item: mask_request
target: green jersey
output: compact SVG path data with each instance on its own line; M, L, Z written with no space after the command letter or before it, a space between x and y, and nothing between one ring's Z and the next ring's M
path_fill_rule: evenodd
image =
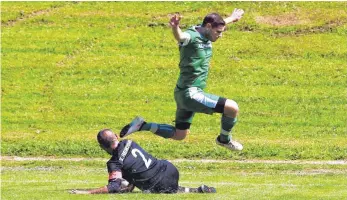
M197 87L203 89L206 87L206 81L208 76L209 68L209 63L212 56L212 42L205 38L197 31L195 26L189 28L185 33L189 34L190 38L188 43L184 45L180 45L179 49L180 51L180 61L179 65L180 69L180 74L177 83L177 87L183 89L191 87Z

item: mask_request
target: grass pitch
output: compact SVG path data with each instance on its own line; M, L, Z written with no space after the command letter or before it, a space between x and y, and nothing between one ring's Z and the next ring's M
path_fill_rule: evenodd
M103 161L97 160L86 160L82 161L2 161L2 199L80 199L135 199L227 199L329 199L342 199L346 197L347 193L347 177L343 175L347 173L346 165L317 164L281 163L243 163L237 162L215 163L191 162L187 161L183 162L173 162L179 168L180 174L180 185L185 186L196 187L202 184L210 185L217 188L217 194L144 194L137 189L131 194L77 195L68 194L68 190L77 188L81 189L101 187L107 184L107 170L105 164L107 160Z
M100 129L110 128L117 132L137 114L149 121L172 124L175 112L173 93L178 74L179 53L170 29L166 26L170 14L179 12L183 15L182 28L201 23L203 16L211 12L218 12L225 16L231 13L235 7L244 9L246 13L241 21L229 27L223 38L215 43L208 83L207 92L233 99L239 104L241 111L233 136L245 146L241 153L231 153L215 145L214 141L219 132L220 116L198 114L194 119L190 135L183 141L166 140L145 132L130 136L156 157L167 159L182 158L199 158L238 160L249 159L293 160L347 160L346 98L347 2L1 2L1 155L27 156L90 157L106 157L97 144L95 136ZM346 165L282 165L260 164L205 164L177 163L182 175L181 184L195 186L204 183L216 186L219 192L215 195L146 195L139 193L121 196L122 198L159 199L166 198L173 199L196 198L207 199L341 199L346 197ZM66 189L97 187L106 184L106 172L103 162L46 162L34 161L20 162L2 161L2 199L68 199L73 197L66 193ZM72 196L77 199L92 199L118 198L112 195Z
M198 114L194 119L190 134L184 142L167 141L147 132L136 134L131 137L147 149L167 158L279 159L317 159L334 160L347 158L346 100L347 11L345 2L131 2L2 2L1 46L2 110L2 153L6 155L37 156L47 155L68 156L104 156L95 142L95 135L101 128L112 128L116 133L136 115L142 115L146 120L162 123L172 123L175 115L175 105L173 93L178 74L178 50L170 29L166 26L170 14L179 12L183 15L182 24L183 29L200 22L207 13L217 11L226 17L236 7L245 9L245 17L234 25L229 26L223 37L215 43L207 92L230 98L238 102L241 110L238 123L232 136L244 144L244 152L232 154L217 147L214 143L220 128L220 115L208 115Z

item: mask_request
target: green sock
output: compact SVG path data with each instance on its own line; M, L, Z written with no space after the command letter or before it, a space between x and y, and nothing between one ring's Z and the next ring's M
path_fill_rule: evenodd
M147 123L145 122L142 126L140 130L141 131L150 131L155 134L164 138L170 138L174 136L176 130L174 126L169 125L165 124Z
M141 131L150 131L152 124L153 123L147 123L145 121L140 130Z
M219 136L219 141L223 143L228 143L231 139L230 135L229 134L227 135L221 133Z
M221 120L221 131L219 137L219 141L223 143L227 143L232 139L231 134L232 129L236 123L237 122L237 118L233 118L227 117L227 116L223 114Z

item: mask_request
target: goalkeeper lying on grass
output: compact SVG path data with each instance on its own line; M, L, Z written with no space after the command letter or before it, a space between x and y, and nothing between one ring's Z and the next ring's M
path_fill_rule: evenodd
M179 177L179 173L176 167L168 161L164 160L159 160L149 154L133 141L129 140L125 140L119 141L117 136L109 129L105 129L98 132L97 139L101 148L111 155L112 155L111 159L107 162L107 166L109 174L108 185L97 189L81 190L71 190L70 193L75 194L87 194L110 193L119 193L132 192L135 186L142 191L148 193L197 193L215 193L217 189L203 185L197 188L192 188L182 187L178 185Z

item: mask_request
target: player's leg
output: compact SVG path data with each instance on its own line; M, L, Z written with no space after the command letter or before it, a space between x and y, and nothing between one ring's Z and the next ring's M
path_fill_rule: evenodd
M185 97L185 91L175 90L175 100L177 105L176 116L176 125L174 126L166 124L151 123L145 122L142 117L137 117L129 124L123 127L120 133L121 138L129 135L137 131L149 131L155 134L164 138L171 138L175 140L182 140L188 135L190 126L194 113L180 108L180 103Z
M220 135L217 137L216 142L218 144L232 150L237 150L239 151L243 149L243 147L241 144L234 140L232 140L232 130L237 121L237 117L239 110L239 108L236 102L232 100L227 99L220 97L220 98L217 105L215 110L220 113L222 114L221 119L221 126Z
M235 101L223 98L220 98L220 99L217 106L219 106L219 108L215 111L222 114L221 121L221 129L220 133L219 138L218 138L220 142L227 143L230 141L232 128L233 128L237 121L238 107L237 103Z
M131 128L137 126L133 126L130 124L126 125L121 131L120 136L122 138L127 136L137 131L149 131L155 134L164 138L170 138L176 140L183 140L189 133L189 129L186 129L182 130L174 127L174 126L166 124L148 123L144 121L143 121L139 128L133 129Z
M189 129L181 130L176 128L176 131L173 137L172 138L172 139L177 140L184 140L186 137L190 132L190 131Z
M178 140L182 140L186 138L186 136L190 133L190 129L189 131L195 113L191 111L188 111L184 109L177 108L176 112L175 125L176 131L172 139Z
M176 118L175 123L176 121L175 127L170 125L165 124L147 123L145 122L141 129L141 130L145 130L153 132L155 134L164 138L170 138L176 140L184 140L189 133L189 130L194 114L193 112L180 109L176 109Z
M216 140L217 144L232 150L242 150L242 145L236 141L232 140L231 133L234 126L236 122L239 109L237 104L235 101L231 100L211 94L205 93L201 89L197 88L191 88L188 92L189 94L186 99L183 106L188 107L193 109L193 111L202 113L211 114L215 112L222 114L221 121L221 130L219 135Z
M147 123L145 123L143 127L142 129L141 127L141 131L145 131L144 130L150 131L155 134L164 138L170 138L176 140L181 140L185 139L185 138L189 132L189 129L180 129L171 125L165 124Z
M145 120L141 117L136 117L131 123L127 125L121 130L120 137L124 137L131 134L132 133L138 131L149 131L155 134L164 138L170 138L176 140L183 140L189 134L189 130L192 120L194 116L194 112L189 111L182 109L177 109L176 112L176 117L175 121L176 125L174 126L166 124L149 123L144 121Z
M213 187L209 187L205 185L201 185L200 187L196 188L183 187L178 185L179 179L179 173L177 169L173 164L168 161L162 161L166 163L166 169L163 173L163 177L161 181L150 191L153 193L203 193L216 193L216 189Z
M179 173L177 169L173 164L168 161L164 160L162 160L163 164L166 165L165 171L161 171L158 173L161 173L162 177L162 179L151 189L151 193L177 193L178 191Z
M174 126L166 124L150 123L146 122L142 117L136 116L131 123L123 127L120 133L120 137L125 137L131 134L132 133L139 131L149 131L164 138L172 138L175 134L176 130Z

